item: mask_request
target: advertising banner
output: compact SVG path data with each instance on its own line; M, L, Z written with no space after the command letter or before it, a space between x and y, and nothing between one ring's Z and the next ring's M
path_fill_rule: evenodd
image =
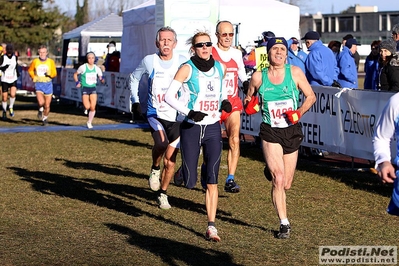
M341 90L337 88L317 86L312 86L317 98L316 102L311 108L300 120L304 137L302 145L305 146L342 154L362 159L374 160L373 151L372 139L377 121L386 103L393 93L367 90ZM258 136L260 124L262 121L260 111L256 115L249 116L244 113L241 116L241 133ZM395 145L391 145L391 154L395 154Z

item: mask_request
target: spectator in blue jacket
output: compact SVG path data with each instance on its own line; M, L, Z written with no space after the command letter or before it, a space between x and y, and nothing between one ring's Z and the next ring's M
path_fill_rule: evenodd
M352 34L348 34L344 36L342 40L342 51L344 47L347 40L351 39L355 39L355 38ZM357 69L358 70L360 62L360 56L358 52L356 51L354 54L353 58L354 58Z
M305 40L305 44L309 51L309 53L305 62L306 72L306 76L310 84L313 85L329 86L340 87L337 81L337 78L339 70L337 67L337 61L332 51L321 42L319 33L312 31L308 31L302 39Z
M365 76L364 85L364 89L377 90L378 90L379 78L379 46L381 42L380 40L374 40L371 44L371 52L366 58L364 66Z
M358 88L358 76L356 64L354 59L354 55L357 50L357 46L360 45L355 39L348 39L345 44L345 45L339 55L337 60L339 71L338 77L338 81L342 87L347 88Z
M289 47L290 51L291 49L293 53L304 62L305 62L306 59L308 54L302 50L303 49L299 46L299 42L297 38L295 37L291 37L290 40L292 40L292 44Z
M289 47L288 52L287 60L289 64L297 66L301 68L304 73L306 73L305 63L307 55L307 54L299 49L298 45L299 43L297 39L293 37L287 41L288 47Z

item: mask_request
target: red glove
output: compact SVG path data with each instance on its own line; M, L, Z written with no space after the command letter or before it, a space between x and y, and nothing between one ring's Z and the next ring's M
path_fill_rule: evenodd
M259 97L257 96L252 96L251 99L246 105L244 109L246 114L248 115L252 115L256 113L260 110L259 101Z
M292 124L296 124L299 120L301 116L301 113L297 110L293 110L295 111L286 111L285 113L286 117Z

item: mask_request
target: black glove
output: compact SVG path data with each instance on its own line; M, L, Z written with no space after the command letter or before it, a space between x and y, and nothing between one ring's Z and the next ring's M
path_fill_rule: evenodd
M248 81L244 81L242 85L242 90L245 95L246 95L248 91L249 83Z
M334 87L342 88L341 84L337 81L335 80L334 80L331 86Z
M133 113L142 114L140 103L133 103L132 106L132 111Z
M230 102L226 99L227 100L223 100L221 104L221 109L219 110L229 113L232 111L232 106Z
M134 103L132 104L132 108L133 120L136 121L144 121L145 119L141 109L140 103Z
M132 108L132 112L134 115L139 117L143 115L142 114L140 103L133 103Z
M9 66L9 64L5 65L1 67L0 66L0 70L3 72L6 71L6 70Z
M187 116L187 117L195 122L199 122L203 120L205 116L209 115L208 114L200 112L201 111L196 111L190 110L190 111Z

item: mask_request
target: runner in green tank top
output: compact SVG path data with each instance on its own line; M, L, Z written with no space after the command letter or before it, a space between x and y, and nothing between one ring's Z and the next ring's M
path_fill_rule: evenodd
M317 99L302 70L298 67L285 64L287 59L288 47L286 40L283 38L272 38L268 40L267 47L268 55L270 66L263 71L255 72L252 76L247 95L244 101L245 105L250 102L255 92L259 92L261 103L262 121L259 135L262 140L262 147L266 165L264 173L267 179L272 181L272 201L275 209L280 220L280 226L279 231L276 235L277 238L289 238L291 229L287 214L286 197L286 191L291 187L296 166L298 154L298 150L303 138L301 127L298 122L301 116L308 111ZM299 108L298 103L299 91L301 91L305 97L303 103Z
M97 96L96 88L97 84L97 78L99 78L100 82L103 83L105 82L102 71L98 66L94 64L95 60L95 54L92 52L88 52L86 55L87 63L80 66L74 74L74 79L76 83L76 88L81 88L82 98L82 102L85 110L89 110L88 115L87 127L90 129L93 128L92 124L95 114L96 110Z
M279 84L273 84L268 77L269 68L262 69L262 84L258 91L261 97L262 107L262 121L270 125L275 125L275 127L288 127L287 121L283 115L286 111L291 110L295 110L298 108L299 100L299 91L292 77L291 70L291 65L287 64L285 66L285 76L283 82Z

